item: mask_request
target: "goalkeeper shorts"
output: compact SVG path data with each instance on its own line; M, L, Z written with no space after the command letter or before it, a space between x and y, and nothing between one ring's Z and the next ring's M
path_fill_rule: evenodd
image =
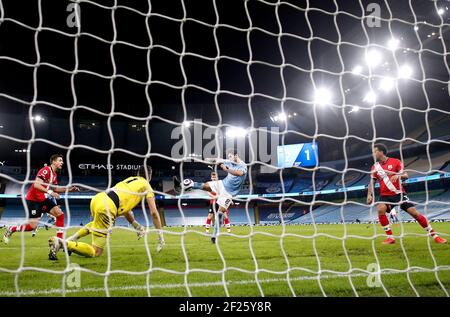
M92 199L90 206L92 216L93 220L88 227L89 227L89 231L93 234L93 244L100 248L104 248L106 241L106 237L109 231L113 226L117 217L117 203L111 198L111 194L107 194L104 192L96 194Z

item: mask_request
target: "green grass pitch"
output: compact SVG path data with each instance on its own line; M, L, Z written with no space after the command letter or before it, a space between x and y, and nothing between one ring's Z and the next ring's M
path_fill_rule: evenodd
M184 228L166 228L166 246L160 254L156 253L156 233L152 232L147 236L149 257L144 239L137 241L135 232L115 227L110 239L110 252L105 252L102 257L89 259L72 254L70 261L82 268L79 276L71 272L63 274L67 266L65 255L60 252L58 261L52 262L47 259L48 250L47 240L56 231L40 229L34 238L28 233L14 234L9 245L0 244L0 296L16 296L17 286L22 296L189 296L226 296L249 296L283 296L310 296L355 296L355 291L360 296L446 296L445 290L450 293L450 244L438 245L424 235L424 230L414 223L393 226L394 234L399 235L402 231L407 234L394 245L381 245L384 238L382 230L378 225L318 225L315 239L313 226L286 226L282 240L283 226L253 226L254 235L249 239L250 227L233 227L233 237L222 232L217 245L213 245L200 227L186 228L187 233L180 234ZM381 269L395 269L381 276L382 286L367 282L377 280L361 271L375 266L378 258ZM419 267L431 270L437 266L443 267L438 271L404 273L408 267ZM432 223L437 232L450 233L450 223ZM353 268L352 276L336 274L332 272L347 272ZM223 271L224 265L218 247L226 263L227 270ZM380 235L375 239L370 238L375 232ZM26 249L22 258L22 241ZM80 241L91 242L89 236ZM344 233L348 236L344 242ZM285 274L289 267L289 275ZM423 236L410 235L415 233ZM19 267L23 268L17 273ZM204 272L210 270L217 272Z

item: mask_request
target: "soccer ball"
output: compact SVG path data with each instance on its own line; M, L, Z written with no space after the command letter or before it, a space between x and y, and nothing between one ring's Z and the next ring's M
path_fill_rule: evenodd
M185 190L189 190L192 189L193 185L194 185L194 181L190 179L184 179L183 182L183 187Z

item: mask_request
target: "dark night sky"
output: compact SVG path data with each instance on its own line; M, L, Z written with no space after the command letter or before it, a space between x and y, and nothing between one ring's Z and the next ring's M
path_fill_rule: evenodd
M270 120L270 115L282 111L298 115L289 120L288 129L312 136L316 133L340 137L348 135L370 140L375 137L398 139L405 137L428 139L450 134L448 122L443 111L450 111L448 84L450 56L449 11L443 17L445 23L442 27L433 1L412 1L412 12L408 0L380 1L382 17L391 21L383 21L380 28L369 28L361 22L362 10L372 1L310 1L307 11L307 1L284 1L277 7L276 1L198 0L117 1L118 7L112 11L115 1L81 2L81 35L76 37L77 29L66 25L68 1L27 1L26 8L23 2L4 0L0 33L0 126L0 149L3 159L24 165L24 156L13 152L25 145L3 138L7 136L27 140L32 136L28 115L34 96L37 101L32 107L33 115L41 114L48 120L34 124L36 136L66 146L71 144L70 121L74 122L74 143L106 150L111 147L108 129L108 112L114 111L141 118L133 119L116 113L110 120L116 146L144 155L149 147L144 131L129 129L132 123L146 124L145 117L152 115L148 125L152 153L169 154L171 144L170 131L176 126L157 118L179 122L200 118L207 124L216 125L220 123L216 104L220 112L222 123L250 128L253 114L253 127L287 126ZM371 84L376 91L381 76L395 74L395 58L399 64L408 63L414 69L413 80L399 80L398 90L380 95L375 108L362 101ZM370 153L369 143L350 137L346 143L324 136L318 138L322 161L342 159L345 145L349 156ZM388 64L375 70L373 80L350 73L356 64L364 64L364 47L368 44L382 52ZM327 87L333 94L333 106L313 108L314 83L318 87ZM38 140L32 147L32 159L45 160L56 148ZM394 54L385 47L391 31L397 37L401 37L401 47ZM285 135L285 143L307 142L313 139L290 132ZM77 149L72 152L74 161L94 155L93 151ZM96 123L95 127L88 130L79 127L84 123ZM36 71L34 65L37 61L36 39L41 62ZM42 14L42 31L35 30L39 25L39 6ZM352 105L360 105L359 113L349 113ZM420 22L418 32L414 30L415 17ZM428 123L432 134L424 133ZM400 143L392 142L391 146L397 149ZM78 72L73 74L78 59ZM399 111L400 106L412 108ZM116 43L112 43L116 29Z

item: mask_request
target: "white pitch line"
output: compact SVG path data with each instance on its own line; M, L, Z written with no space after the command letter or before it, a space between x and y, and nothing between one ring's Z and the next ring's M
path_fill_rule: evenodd
M0 292L0 296L23 296L44 295L61 294L63 293L63 289L51 289L47 290L34 290L20 291L18 295L16 292ZM169 284L163 284L149 285L149 289L165 289L184 288L187 286L183 283L173 283ZM135 286L130 286L108 287L109 291L145 290L147 290L147 286L141 285L133 285ZM85 292L105 292L105 288L79 288L77 289L66 289L65 293L70 294ZM191 288L198 287L206 287L223 286L223 282L208 282L204 283L190 283L187 285ZM239 281L227 281L226 285L243 285L256 284L256 280L243 280ZM258 283L266 283L287 282L287 278L272 278L268 279L260 279ZM334 274L332 275L321 275L320 279L348 278L349 274ZM290 281L318 280L318 276L300 276L302 277L289 278ZM375 274L361 273L354 274L350 274L351 277L363 277ZM409 272L412 273L433 273L431 271L418 270L414 269ZM406 272L386 272L381 274L382 275L406 274ZM440 271L444 271L450 270L449 268L441 268Z
M136 244L132 245L116 245L110 246L111 249L118 248L116 249L135 247L145 247L145 245L144 244L140 245L141 244ZM23 248L20 246L2 246L2 241L0 241L0 250L20 250ZM25 246L25 249L44 249L48 251L48 247L46 248L42 246ZM182 246L178 243L167 243L166 241L165 246ZM198 245L198 243L184 243L184 245ZM149 243L150 245L155 244L156 246L157 242L156 240L154 241L150 241Z

